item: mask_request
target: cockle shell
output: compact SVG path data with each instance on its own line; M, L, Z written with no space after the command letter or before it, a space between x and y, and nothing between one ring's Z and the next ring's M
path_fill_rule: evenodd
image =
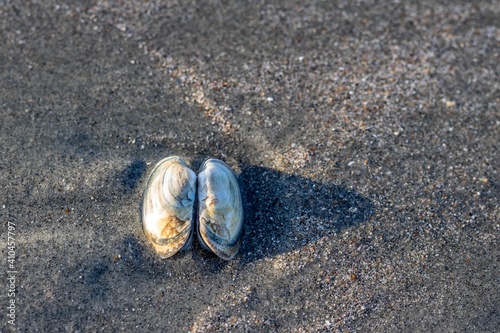
M198 237L201 245L209 249L222 259L229 260L235 256L240 246L243 227L243 207L241 193L237 180L232 171L224 162L216 159L208 159L202 164L198 177Z
M196 190L196 175L179 156L170 156L157 163L152 172L145 188L142 205L142 220L144 232L158 254L162 258L167 258L173 255L183 248L190 245L193 231L193 209Z

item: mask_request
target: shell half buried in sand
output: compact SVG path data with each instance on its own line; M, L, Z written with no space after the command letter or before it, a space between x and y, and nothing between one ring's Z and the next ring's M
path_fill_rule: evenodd
M142 216L143 230L154 249L161 258L166 258L170 257L182 249L188 247L191 243L193 228L193 211L196 189L196 175L179 156L170 156L157 163L152 172L145 188L142 205Z
M215 159L208 159L202 164L198 177L198 237L201 245L206 248L212 251L218 256L223 259L228 260L232 259L237 253L240 245L243 228L243 207L241 194L239 186L235 176L231 169L222 161Z

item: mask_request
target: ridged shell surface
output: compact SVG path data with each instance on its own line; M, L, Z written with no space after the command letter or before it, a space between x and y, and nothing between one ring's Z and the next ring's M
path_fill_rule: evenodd
M243 228L243 207L241 194L239 186L235 176L231 169L222 161L215 159L209 159L203 163L198 176L198 237L201 244L209 249L222 259L229 260L233 258L237 253L240 245Z
M147 238L151 243L154 249L161 258L168 258L190 244L193 230L193 210L196 188L196 175L179 156L170 156L157 163L152 172L145 189L142 206L142 217L143 229Z

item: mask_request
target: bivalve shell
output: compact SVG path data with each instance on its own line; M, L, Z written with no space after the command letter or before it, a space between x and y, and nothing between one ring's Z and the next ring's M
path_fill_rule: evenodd
M193 231L193 209L196 191L196 175L179 156L170 156L157 163L152 172L145 188L142 205L142 220L144 233L161 259L170 257L182 249L190 245Z
M223 162L217 159L208 159L202 164L198 177L198 237L201 245L212 251L218 256L223 259L228 260L232 259L237 253L240 246L243 229L243 207L240 189L236 178L230 167Z

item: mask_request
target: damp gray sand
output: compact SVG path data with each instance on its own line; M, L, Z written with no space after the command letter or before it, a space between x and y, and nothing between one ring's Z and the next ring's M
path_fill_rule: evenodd
M410 4L404 1L311 1L238 2L214 1L73 1L66 5L52 0L5 2L0 6L0 189L2 269L7 272L7 223L16 224L15 297L2 290L2 333L11 330L5 305L15 298L15 328L22 332L76 331L207 332L386 332L417 331L494 332L499 328L499 141L500 5L495 1L425 1ZM195 167L209 155L223 160L238 172L245 198L246 218L242 249L235 259L226 263L197 245L165 261L154 255L141 229L139 205L147 177L158 160L172 154L181 155Z

